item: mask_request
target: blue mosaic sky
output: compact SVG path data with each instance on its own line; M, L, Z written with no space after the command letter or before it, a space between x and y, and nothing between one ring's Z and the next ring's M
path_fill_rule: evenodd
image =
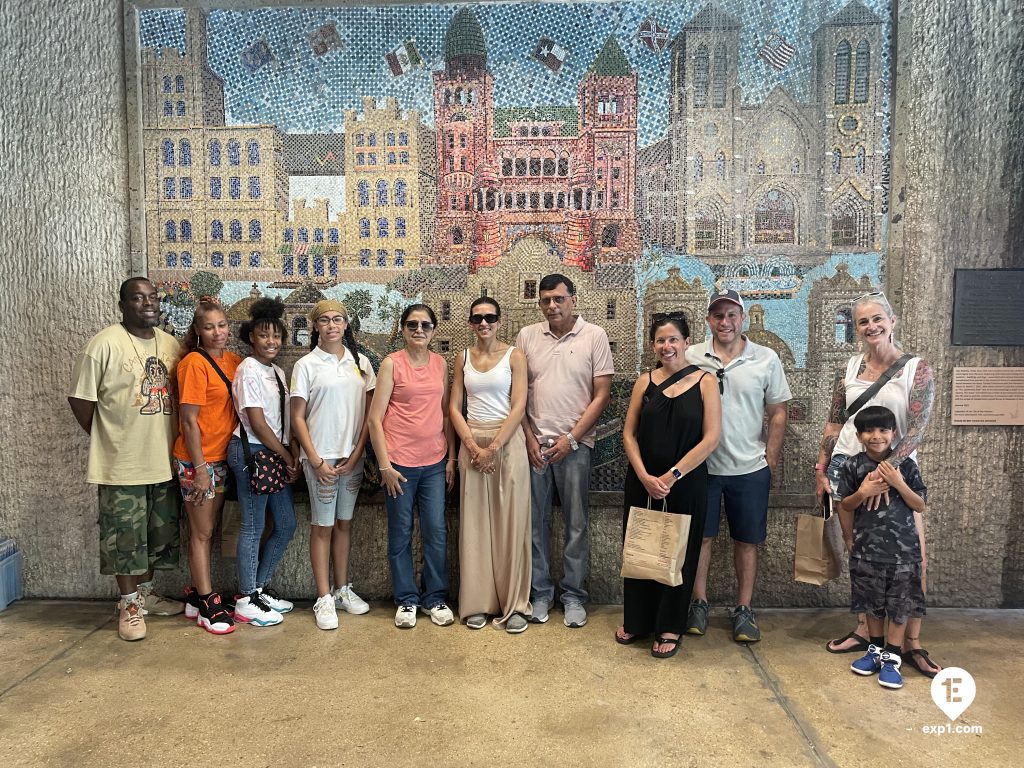
M457 6L417 5L397 7L211 10L209 56L211 67L224 79L229 123L275 124L284 132L334 132L343 130L343 110L361 107L361 96L396 96L403 108L419 110L427 123L433 125L431 71L443 67L443 42L447 25ZM704 0L673 2L473 5L485 33L490 70L495 75L495 102L498 107L576 104L576 87L608 35L614 34L639 75L640 116L638 121L641 147L665 136L670 52L651 53L636 36L637 28L651 15L674 36L705 4ZM783 85L798 101L805 100L809 82L810 38L813 31L845 5L844 0L721 0L718 5L741 22L740 79L745 102L758 104L775 85ZM184 12L180 10L148 10L140 12L140 46L184 47ZM775 30L799 49L796 58L783 72L776 72L756 56L762 40ZM427 66L399 78L392 77L383 56L411 36ZM553 74L529 56L541 36L550 37L570 52L560 73ZM313 54L306 35L328 21L334 21L345 45L318 58ZM269 44L276 59L253 74L241 64L240 52L263 37ZM883 22L883 38L889 40L891 0L862 0ZM882 77L889 82L888 46L881 53Z

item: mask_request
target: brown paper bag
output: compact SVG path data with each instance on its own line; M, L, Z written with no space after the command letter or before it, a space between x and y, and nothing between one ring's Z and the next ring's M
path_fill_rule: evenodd
M683 514L673 514L663 510L649 509L651 502L648 498L648 507L631 506L623 549L623 563L620 575L624 578L648 579L671 586L679 586L682 582L682 572L690 528L691 516Z
M796 539L794 561L794 581L822 586L838 576L841 570L840 552L836 547L834 539L827 530L827 524L833 516L831 499L826 494L816 515L798 515L796 519Z
M222 510L220 531L221 535L221 555L225 558L235 558L236 554L240 529L240 506L238 500L226 500Z

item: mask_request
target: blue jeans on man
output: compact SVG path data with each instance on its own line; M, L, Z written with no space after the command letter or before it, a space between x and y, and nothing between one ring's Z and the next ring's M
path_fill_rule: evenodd
M563 555L563 576L560 584L562 605L581 605L587 601L588 594L584 586L588 574L590 549L589 532L589 489L591 470L591 448L581 443L578 450L570 453L561 461L547 466L543 474L531 471L532 525L532 577L531 598L532 602L542 601L550 606L554 599L555 591L549 568L550 542L550 521L554 490L558 488L565 528L565 547Z
M395 604L418 606L429 609L447 601L449 584L446 551L445 494L445 458L435 464L421 467L409 467L393 464L394 468L407 480L401 484L403 494L393 498L385 494L388 525L388 554ZM422 589L416 584L412 553L412 536L414 520L414 508L418 509L423 556Z

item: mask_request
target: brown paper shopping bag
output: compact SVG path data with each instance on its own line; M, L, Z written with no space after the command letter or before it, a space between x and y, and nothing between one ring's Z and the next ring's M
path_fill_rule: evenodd
M682 582L682 567L684 562L691 520L689 515L668 513L664 508L660 510L650 509L651 502L648 498L648 507L632 506L630 509L623 551L623 562L621 573L622 578L649 579L671 586L679 586Z
M840 552L828 530L829 522L833 515L831 498L825 493L816 515L798 515L796 519L796 539L794 561L794 581L822 586L838 576L841 570Z

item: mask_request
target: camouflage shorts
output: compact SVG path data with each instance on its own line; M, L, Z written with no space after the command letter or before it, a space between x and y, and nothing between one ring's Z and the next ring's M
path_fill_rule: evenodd
M126 486L98 485L100 548L100 573L106 575L141 575L151 569L164 570L174 568L178 563L180 539L179 531L180 505L176 484L173 480L164 483Z
M921 562L898 564L869 562L852 556L849 561L853 612L865 612L877 618L888 618L892 623L905 624L908 618L918 618L926 615L926 605L922 585Z

